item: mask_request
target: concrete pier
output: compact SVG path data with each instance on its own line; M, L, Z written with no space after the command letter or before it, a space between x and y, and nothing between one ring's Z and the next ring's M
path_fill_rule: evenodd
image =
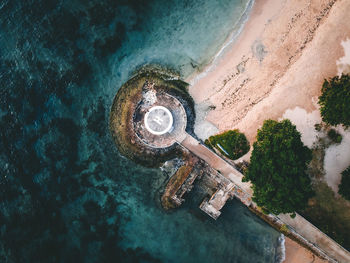
M220 216L222 208L229 199L236 198L255 212L260 213L256 204L252 200L253 192L251 183L242 182L243 176L239 171L235 169L234 164L212 151L186 132L188 122L187 115L191 110L186 111L190 104L185 100L186 96L178 87L173 86L173 93L181 96L170 95L168 86L172 85L169 81L153 76L153 81L148 81L150 76L146 75L138 78L132 79L128 85L118 91L111 110L111 128L114 139L122 152L127 156L142 163L146 160L153 165L175 152L175 148L180 150L177 144L185 149L182 154L189 151L196 159L200 159L208 171L202 171L213 183L215 187L210 189L211 197L204 200L200 206L202 210L215 219ZM260 216L277 228L287 226L291 237L308 247L317 254L331 262L350 262L350 253L298 214L294 219L287 215L260 214ZM188 160L188 164L177 171L179 177L173 177L173 185L169 186L165 201L174 203L177 208L183 201L182 196L192 188L193 183L198 175L191 172L196 165Z
M250 183L242 182L243 175L230 164L198 141L190 135L186 133L186 136L182 135L181 140L177 140L181 145L206 162L214 169L218 171L219 175L230 181L230 184L224 183L223 188L218 190L209 200L204 200L200 207L202 210L215 219L219 217L221 213L220 210L228 200L234 196L240 200L246 205L257 209L257 206L251 199L253 195L253 191ZM350 262L350 253L336 242L300 215L298 213L295 218L293 218L286 214L275 215L268 214L272 221L287 225L293 235L302 240L309 248L325 258L330 262L335 262L346 263Z
M231 182L240 187L243 191L252 196L253 192L250 183L242 182L243 175L231 165L222 158L209 149L194 138L190 135L186 133L186 137L179 143L184 147L203 160L220 173L224 177L231 181Z

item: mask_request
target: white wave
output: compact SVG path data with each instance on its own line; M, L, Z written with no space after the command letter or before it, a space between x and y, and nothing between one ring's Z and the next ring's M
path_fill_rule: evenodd
M241 33L242 32L245 25L248 20L250 13L251 10L255 2L255 0L250 0L247 4L245 10L240 18L234 26L232 32L221 48L216 54L211 61L202 72L198 74L190 81L190 85L194 85L197 82L204 77L216 67L218 63L220 58L222 58L225 52L235 41Z
M285 237L282 233L281 235L278 239L279 245L277 248L276 259L276 263L281 263L285 261L285 249L286 251L285 246Z

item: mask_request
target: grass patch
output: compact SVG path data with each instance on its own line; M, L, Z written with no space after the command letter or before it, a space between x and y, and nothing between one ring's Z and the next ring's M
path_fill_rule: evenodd
M222 154L227 157L233 160L238 159L249 151L250 145L245 135L239 132L236 128L235 130L231 130L214 136L210 136L206 141L205 139L205 144L210 148L214 148L218 150Z

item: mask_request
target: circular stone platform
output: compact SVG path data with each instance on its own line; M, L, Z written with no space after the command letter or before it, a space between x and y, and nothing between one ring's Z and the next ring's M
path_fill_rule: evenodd
M134 112L133 123L135 135L137 136L142 143L153 148L164 148L169 147L184 137L187 120L186 110L178 99L163 91L154 89L153 84L149 83L143 87L142 97Z
M173 117L171 113L168 109L163 106L155 106L151 108L150 108L148 112L146 113L145 118L144 120L146 129L153 134L158 135L162 135L168 132L172 129L173 121Z
M186 130L193 131L194 111L193 102L186 89L187 83L181 81L174 76L160 70L146 70L140 72L123 84L116 94L111 107L110 120L110 128L112 136L121 154L136 162L145 166L154 167L159 167L164 161L183 155L183 148L177 143L182 141L186 136Z

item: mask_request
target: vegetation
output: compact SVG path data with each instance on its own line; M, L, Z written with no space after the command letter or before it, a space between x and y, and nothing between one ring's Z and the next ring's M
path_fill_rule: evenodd
M290 231L287 225L285 224L283 224L280 228L280 232L286 235L287 235L291 232Z
M308 206L303 210L299 210L298 213L304 216L309 221L348 250L350 249L350 224L350 202L346 201L345 199L335 195L334 191L328 186L324 179L325 172L324 169L324 163L325 149L329 146L329 142L322 137L321 136L312 151L313 158L308 167L308 172L312 179L312 187L315 193L315 195L308 202Z
M249 143L245 135L241 133L237 130L230 130L226 132L214 136L210 136L209 139L205 140L205 143L208 147L217 149L221 153L227 157L233 160L238 159L249 151L250 147Z
M293 213L298 210L305 208L307 201L313 194L310 179L306 173L307 164L311 159L311 152L301 141L301 136L294 125L288 120L284 120L280 122L272 120L266 120L260 130L258 130L257 140L252 147L254 147L247 172L243 181L252 181L254 193L253 200L264 209L276 214L283 213Z
M316 226L322 231L332 238L340 244L345 248L349 250L350 248L350 203L341 198L336 197L333 191L325 182L317 180L313 185L313 188L315 192L315 196L309 200L307 208L302 211L297 211L299 213Z
M315 130L319 132L322 130L322 124L320 123L318 123L314 125Z
M346 199L350 201L350 165L346 170L342 172L342 177L341 182L339 186L339 191L338 191L340 195L344 197Z
M247 173L246 172L249 166L249 163L247 161L243 160L239 161L241 162L235 163L236 169L242 173L243 175Z
M330 129L327 134L330 139L335 143L341 143L342 139L341 133L340 135L335 129Z
M342 124L347 127L350 126L350 75L343 75L340 77L336 76L329 80L325 80L323 84L322 90L322 94L319 98L319 102L321 114L323 121L331 125L335 125Z

